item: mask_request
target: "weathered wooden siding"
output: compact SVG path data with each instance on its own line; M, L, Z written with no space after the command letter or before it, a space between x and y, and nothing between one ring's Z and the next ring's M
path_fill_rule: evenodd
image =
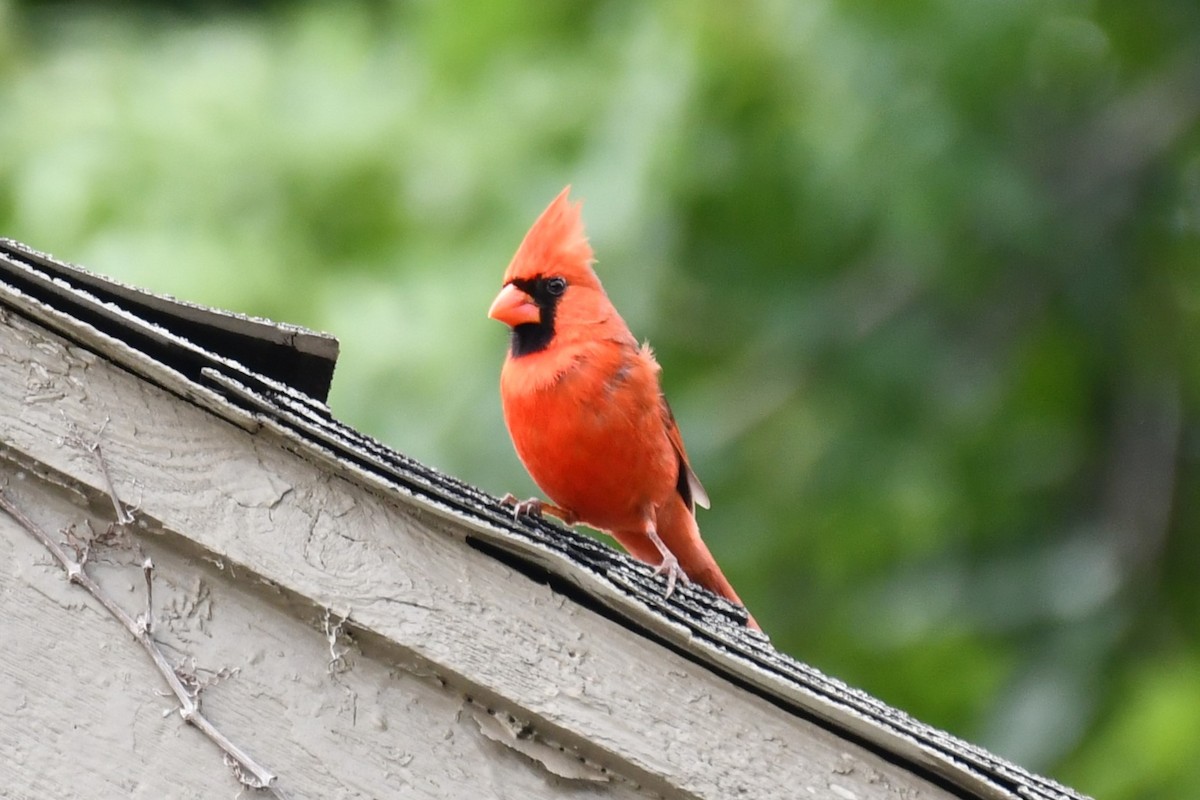
M170 651L209 669L239 670L205 691L205 708L217 724L280 777L280 786L293 797L754 797L938 798L951 796L906 770L723 679L704 667L554 593L468 545L457 527L293 454L270 432L233 425L17 317L0 311L0 468L13 499L52 531L82 519L86 507L104 518L104 481L87 443L101 440L118 491L139 509L142 535L158 566L157 603ZM0 757L12 771L7 787L15 796L233 796L237 789L214 746L181 724L143 652L73 586L12 520L0 514L0 642ZM325 609L351 617L350 629L362 644L347 670L329 670L330 649L319 623ZM138 609L140 572L99 566L97 575ZM511 748L485 707L517 721ZM560 772L607 778L606 783L558 778L538 757Z

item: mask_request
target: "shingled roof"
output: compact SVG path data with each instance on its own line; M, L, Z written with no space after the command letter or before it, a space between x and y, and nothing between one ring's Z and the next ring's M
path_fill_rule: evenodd
M140 381L156 386L176 403L196 408L252 437L266 437L322 473L381 499L399 517L423 520L452 546L450 558L490 559L514 575L515 585L541 585L539 599L553 598L579 620L595 619L604 633L589 633L591 646L610 631L645 646L638 652L705 673L747 705L737 718L750 730L756 715L769 708L773 726L794 724L802 736L817 731L855 755L839 776L830 796L1078 799L1080 794L921 722L776 650L767 637L744 628L744 611L701 589L683 585L668 599L650 568L599 542L549 522L518 520L493 496L416 461L336 420L326 404L339 348L333 337L296 327L202 307L126 286L8 240L0 240L0 327L16 319L97 356ZM753 737L730 729L727 754L697 753L692 760L666 758L661 765L602 731L594 751L576 745L579 760L598 763L606 774L621 775L623 768L660 797L730 797L734 786L750 797L823 796L809 785L816 760L802 769L803 752L793 752L796 765L739 756L736 748L753 745ZM475 661L449 659L456 641L436 641L434 633L376 622L429 612L406 605L405 587L380 585L366 594L394 597L386 613L357 607L345 611L350 628L426 660L462 692L479 691L487 708L514 708L539 739L574 742L591 738L592 711L570 708L553 712L469 669ZM257 544L197 536L195 547L209 559L236 562L243 572L325 608L336 606L338 585L322 586L320 572L303 581L251 547L271 547L266 537ZM563 621L548 626L544 641L504 629L508 618L496 614L487 621L496 638L487 646L525 648L516 658L535 677L546 654L565 651ZM33 452L35 435L0 434L5 453L21 451L21 463L51 461ZM97 474L66 459L45 466L99 489ZM626 681L663 673L665 667L652 661L627 663ZM145 511L185 538L190 532L147 504ZM537 608L530 605L530 617L511 624L537 627ZM859 752L890 769L860 767ZM554 671L533 680L550 683L563 677ZM622 714L618 700L609 699L609 713ZM0 407L0 419L22 409ZM672 732L657 729L646 736L669 736ZM735 774L740 757L747 775ZM903 789L903 775L915 782Z

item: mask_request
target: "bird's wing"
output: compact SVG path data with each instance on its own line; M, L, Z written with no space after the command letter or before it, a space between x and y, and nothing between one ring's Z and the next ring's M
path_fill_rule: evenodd
M671 409L665 397L661 395L661 404L668 437L677 456L679 464L679 473L677 479L677 490L684 500L689 510L694 513L694 506L698 505L704 508L710 508L710 501L706 491L690 465L680 432Z

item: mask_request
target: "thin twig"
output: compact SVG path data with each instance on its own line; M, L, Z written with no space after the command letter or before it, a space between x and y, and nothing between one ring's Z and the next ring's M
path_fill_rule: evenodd
M85 572L82 561L74 559L59 543L16 506L2 489L0 489L0 508L24 528L48 550L66 573L69 581L85 589L142 645L180 704L179 713L182 718L205 734L228 756L237 764L236 775L245 785L254 788L267 788L279 795L273 784L277 777L258 763L216 728L200 711L196 697L184 684L166 658L157 642L150 636L149 594L147 602L147 616L144 624L139 623L114 601L95 580ZM143 561L143 571L149 586L153 566L148 558ZM121 506L114 493L113 502L121 516Z
M153 576L154 564L149 556L143 556L142 567L146 588L146 603L143 624L146 634L153 634Z
M80 563L68 555L61 545L29 518L9 500L3 489L0 489L0 508L7 513L38 540L55 558L67 573L69 581L73 583L78 583L78 577L81 573L82 567Z
M116 523L120 526L128 525L134 521L132 515L126 510L117 493L106 462L103 455L98 439L86 448L95 455L107 487L110 499L113 505L116 516Z

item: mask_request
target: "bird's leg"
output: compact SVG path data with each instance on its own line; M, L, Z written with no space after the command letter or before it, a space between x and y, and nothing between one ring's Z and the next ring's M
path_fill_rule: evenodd
M548 513L560 519L567 525L574 525L578 520L577 516L571 511L535 498L530 498L522 502L509 492L500 500L503 505L512 506L514 520L518 519L523 516L539 518Z
M654 572L655 575L666 575L667 586L664 596L668 598L673 594L677 581L687 584L691 583L690 579L680 566L677 558L669 549L658 535L652 524L647 524L646 533L651 542L658 550L662 558L661 562Z

